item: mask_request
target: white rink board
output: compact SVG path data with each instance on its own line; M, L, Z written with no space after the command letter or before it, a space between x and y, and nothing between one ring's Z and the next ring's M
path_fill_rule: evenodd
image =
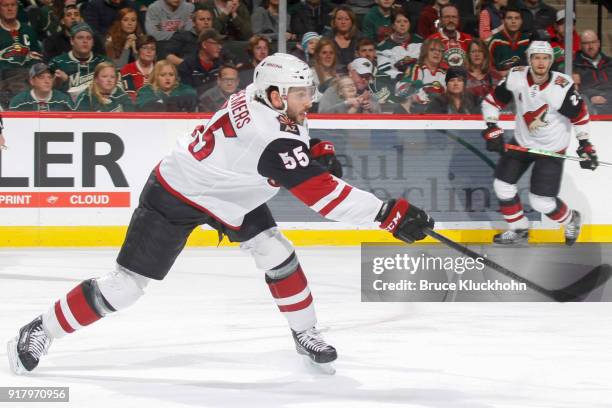
M66 192L130 192L132 208L136 205L140 191L151 170L173 145L177 137L190 132L196 124L207 121L202 119L74 118L18 118L10 117L5 119L5 135L10 149L2 154L1 177L24 177L28 179L28 187L0 187L1 193L20 192L55 192L56 188L34 187L35 159L34 132L65 132L73 135L74 142L52 142L48 144L48 153L70 155L72 163L51 163L46 166L50 177L70 177L74 179L74 187L59 189ZM96 226L127 225L131 214L131 208L2 208L0 212L0 226ZM612 224L612 212L608 209L612 199L612 189L607 188L612 173L612 169L602 167L594 172L581 170L576 163L567 163L561 195L584 215L583 222L587 224ZM82 135L89 132L99 132L112 133L120 139L125 149L123 155L117 162L126 178L130 187L118 188L114 186L105 169L98 165L95 180L95 187L82 187L83 158L82 151ZM481 129L484 123L473 120L460 121L422 120L318 120L310 121L309 126L313 129L406 129L408 138L411 129ZM592 140L602 161L612 161L612 139L608 136L612 130L612 122L592 122ZM459 222L448 228L480 228L473 222ZM99 142L95 154L102 155L108 153L108 145ZM514 122L501 122L504 128L511 129ZM567 152L574 155L576 141ZM309 223L304 223L300 228L309 229ZM313 224L313 229L321 228Z

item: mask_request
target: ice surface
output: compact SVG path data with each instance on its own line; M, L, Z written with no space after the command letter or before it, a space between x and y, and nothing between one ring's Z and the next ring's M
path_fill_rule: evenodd
M313 291L321 327L328 328L324 337L339 350L336 376L328 376L309 371L295 351L287 323L275 307L261 273L256 271L252 260L237 249L186 249L165 281L150 285L145 296L136 305L55 342L34 373L27 377L16 377L9 371L4 345L0 350L0 386L70 386L70 403L47 403L9 404L5 406L52 407L285 407L450 407L454 408L517 407L612 407L611 303L360 303L360 248L317 248L298 249L298 254ZM0 250L0 339L5 343L16 331L83 279L104 274L113 266L117 250L74 250L37 249L31 250Z

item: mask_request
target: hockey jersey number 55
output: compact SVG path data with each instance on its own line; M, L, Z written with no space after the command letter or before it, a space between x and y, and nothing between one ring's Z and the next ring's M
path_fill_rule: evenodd
M207 213L231 228L240 228L244 215L263 204L275 195L281 185L311 208L330 219L358 224L373 222L383 202L371 194L353 187L328 173L320 164L310 158L309 137L305 127L293 122L283 115L261 103L253 102L254 88L250 85L246 90L231 96L226 107L217 112L205 126L199 126L190 134L180 139L171 153L163 159L158 168L158 177L164 186L176 196Z

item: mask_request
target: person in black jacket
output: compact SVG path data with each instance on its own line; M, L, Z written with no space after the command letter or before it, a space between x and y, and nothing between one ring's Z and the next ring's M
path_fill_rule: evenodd
M131 0L91 0L85 7L83 11L83 16L85 20L92 28L97 36L104 38L106 35L109 28L117 17L119 10L123 8L131 8L138 11L138 7L135 1Z
M432 98L426 109L426 113L455 114L476 114L480 112L480 107L475 96L465 91L465 86L467 79L467 71L462 67L450 67L447 72L445 77L446 87L446 93L437 95Z
M532 40L544 39L547 37L546 33L546 29L550 26L555 23L557 10L544 2L544 0L511 0L509 3L509 7L515 7L520 9L523 21L521 29L522 32L528 34Z
M301 38L307 32L311 32L322 33L331 29L330 25L331 13L333 10L333 6L325 0L306 0L305 2L300 4L294 13L291 17L291 32L296 34L297 38Z
M216 30L206 30L199 35L198 42L198 52L186 57L178 67L181 83L188 85L196 89L198 96L200 95L215 84L217 74L222 64L221 57L222 39Z
M160 59L165 58L177 66L181 64L185 57L190 54L196 53L198 49L198 36L204 31L213 29L213 24L214 16L212 10L201 8L194 11L192 15L192 28L189 30L182 30L175 32L166 45L166 53L160 54Z
M596 33L592 30L585 30L581 36L581 50L576 53L573 67L574 73L573 78L587 101L590 113L603 114L608 114L612 113L612 68L612 62L611 58L601 52L601 45Z
M69 52L72 48L71 41L70 28L73 24L83 22L80 10L76 4L68 4L62 10L60 16L60 25L62 30L46 38L43 42L43 59L48 62L54 57ZM94 44L93 51L97 54L105 54L105 51L102 40L94 34Z

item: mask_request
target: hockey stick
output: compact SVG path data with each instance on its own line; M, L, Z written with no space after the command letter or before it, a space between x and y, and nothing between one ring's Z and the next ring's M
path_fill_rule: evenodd
M528 148L511 144L505 144L506 149L540 155L559 158L568 160L577 161L579 162L585 160L579 157L570 156L550 151L539 149L532 148ZM608 162L598 161L599 165L603 166L612 167L612 163Z
M475 260L479 259L487 266L508 277L524 284L533 290L549 298L559 302L579 301L584 296L605 283L612 275L612 267L604 264L596 267L590 271L584 276L575 282L563 288L552 290L547 289L513 272L491 260L468 248L426 227L423 232L427 235L443 243L461 253Z

